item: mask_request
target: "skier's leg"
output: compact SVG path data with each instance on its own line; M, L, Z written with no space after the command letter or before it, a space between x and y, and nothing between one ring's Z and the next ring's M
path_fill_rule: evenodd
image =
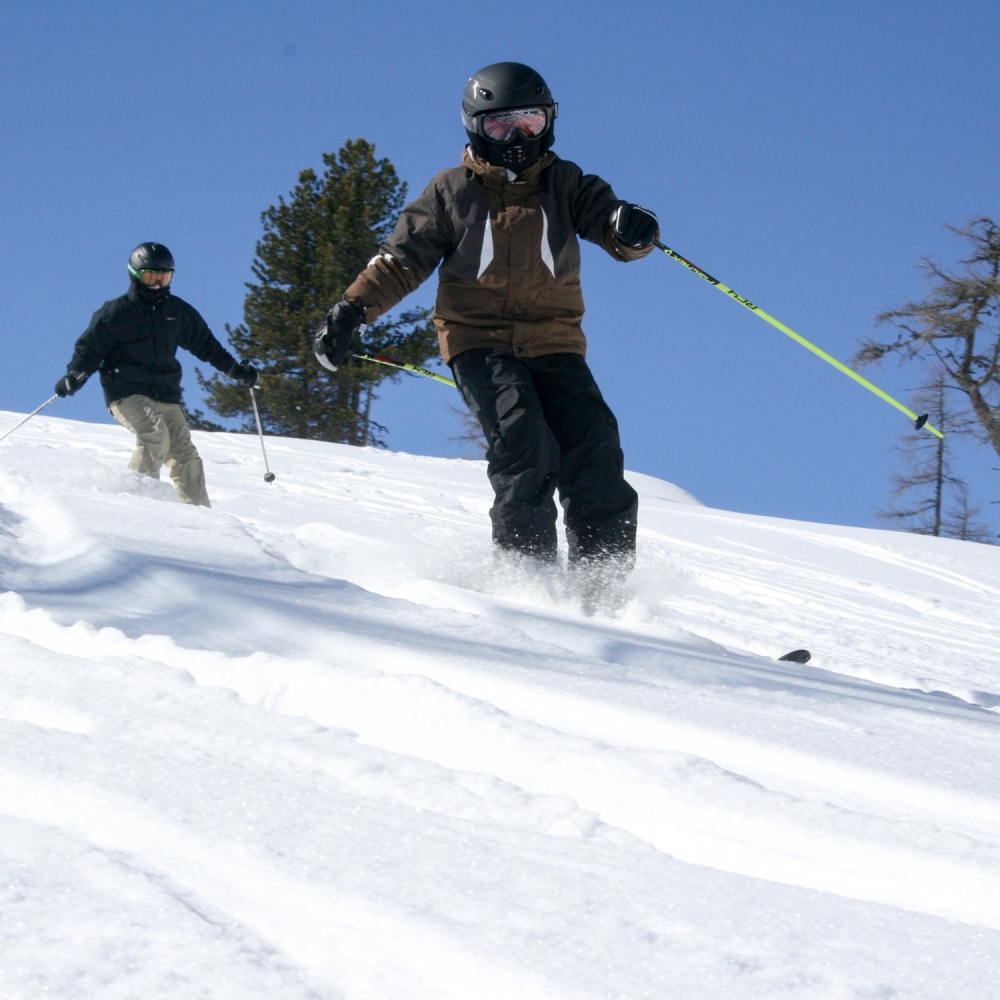
M159 404L161 413L168 427L170 444L169 455L166 463L178 495L186 503L207 507L211 506L207 490L203 462L192 440L186 416L181 406L174 404Z
M624 460L616 419L604 399L583 357L576 354L555 354L532 360L532 366L547 421L560 448L560 473L558 486L567 536L570 563L609 560L626 573L634 564L636 539L638 496L624 478Z
M161 467L166 463L169 453L170 437L166 422L160 413L154 400L142 395L132 395L111 403L109 409L116 421L136 436L136 446L129 463L129 469L158 480Z
M458 386L471 412L479 421L487 440L488 477L494 490L495 501L490 513L493 529L493 539L497 548L554 561L557 549L555 491L559 468L558 447L545 421L532 374L527 366L508 352L485 349L473 349L462 353L451 361Z

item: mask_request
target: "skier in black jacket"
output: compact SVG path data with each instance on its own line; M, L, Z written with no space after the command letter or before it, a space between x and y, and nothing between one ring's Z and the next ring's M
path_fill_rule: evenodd
M254 387L259 375L247 362L238 362L216 339L199 313L190 304L171 294L170 285L175 266L171 253L164 245L148 241L135 248L129 258L130 287L126 294L107 302L95 313L87 330L78 338L66 375L58 380L54 390L59 397L72 396L98 369L106 402L116 421L136 435L136 446L129 467L136 472L158 479L162 465L167 466L179 497L186 503L210 507L202 461L193 443L181 402L181 366L175 355L180 346L245 387Z

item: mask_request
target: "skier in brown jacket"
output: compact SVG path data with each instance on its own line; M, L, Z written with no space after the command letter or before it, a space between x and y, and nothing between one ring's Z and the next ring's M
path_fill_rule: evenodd
M603 248L618 261L633 261L649 254L659 233L656 217L647 209L619 200L606 182L550 152L558 107L541 75L525 65L507 62L485 67L467 81L461 115L469 138L461 166L442 171L401 214L392 236L331 310L316 340L316 353L334 370L350 356L358 330L395 306L438 269L439 284L434 314L442 357L450 365L465 402L481 424L488 443L488 476L496 495L491 514L495 547L552 562L557 552L555 491L563 508L570 569L598 567L624 576L634 563L638 496L626 480L617 424L586 363L578 236Z

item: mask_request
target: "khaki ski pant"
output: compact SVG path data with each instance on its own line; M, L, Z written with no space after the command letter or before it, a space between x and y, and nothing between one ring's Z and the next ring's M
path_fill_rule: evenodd
M162 465L168 467L176 492L183 502L207 507L211 506L206 487L203 463L193 443L185 415L180 405L158 402L146 396L135 394L111 403L109 408L116 421L136 436L136 447L129 464L129 469L158 480Z

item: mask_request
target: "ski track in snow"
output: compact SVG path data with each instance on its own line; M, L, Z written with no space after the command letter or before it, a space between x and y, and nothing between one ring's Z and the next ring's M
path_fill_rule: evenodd
M191 509L174 501L172 488L121 471L121 431L96 427L84 434L55 418L21 432L0 491L0 746L0 822L20 869L1 897L8 907L57 909L85 884L83 925L95 929L91 962L79 961L58 921L14 972L0 973L1 996L26 997L44 981L49 996L515 997L653 997L667 974L676 996L893 997L909 974L863 928L894 920L928 955L963 949L970 963L1000 946L1000 767L996 763L1000 581L993 551L894 534L781 522L710 510L646 477L634 595L618 619L581 617L559 576L538 578L491 565L482 466L297 442L268 442L276 485L243 488L258 472L252 436L199 435L216 509ZM832 915L821 945L788 915L822 909ZM618 880L620 912L595 907L607 879ZM774 660L796 645L814 650L810 667ZM501 856L500 877L484 864L481 841ZM48 975L40 969L61 946L71 957ZM210 968L221 961L231 992L218 992ZM761 944L758 924L784 920ZM678 895L665 910L656 901L669 885Z
M822 802L811 802L749 779L755 748L749 740L725 753L732 767L742 758L739 771L726 770L713 760L723 755L702 739L698 754L687 751L684 739L657 739L656 725L640 750L635 744L636 719L624 709L617 733L601 718L599 740L576 721L579 698L558 692L542 698L546 710L521 711L534 696L529 681L508 685L505 694L487 677L490 698L466 695L434 676L461 672L461 665L440 664L440 657L386 650L367 637L341 653L347 663L398 661L390 670L371 666L358 673L342 663L334 673L324 663L257 654L235 661L212 652L179 648L166 638L146 636L131 641L114 630L68 629L64 642L53 642L51 623L40 623L56 651L96 659L134 656L187 670L201 685L233 689L245 702L358 733L364 742L452 769L490 775L542 794L562 796L591 816L638 837L673 856L720 869L822 889L1000 929L1000 881L977 869L983 860L1000 868L1000 805L925 786L894 789L879 785L870 805L891 819L920 802L928 817L922 825L911 821L902 836L881 818ZM864 770L851 766L843 775L831 768L830 785L865 787ZM957 837L970 863L962 864L954 855ZM768 768L770 781L781 782L774 758ZM5 618L5 632L13 634L17 625ZM520 717L524 714L547 719L543 724ZM968 893L968 882L977 882L977 893Z

